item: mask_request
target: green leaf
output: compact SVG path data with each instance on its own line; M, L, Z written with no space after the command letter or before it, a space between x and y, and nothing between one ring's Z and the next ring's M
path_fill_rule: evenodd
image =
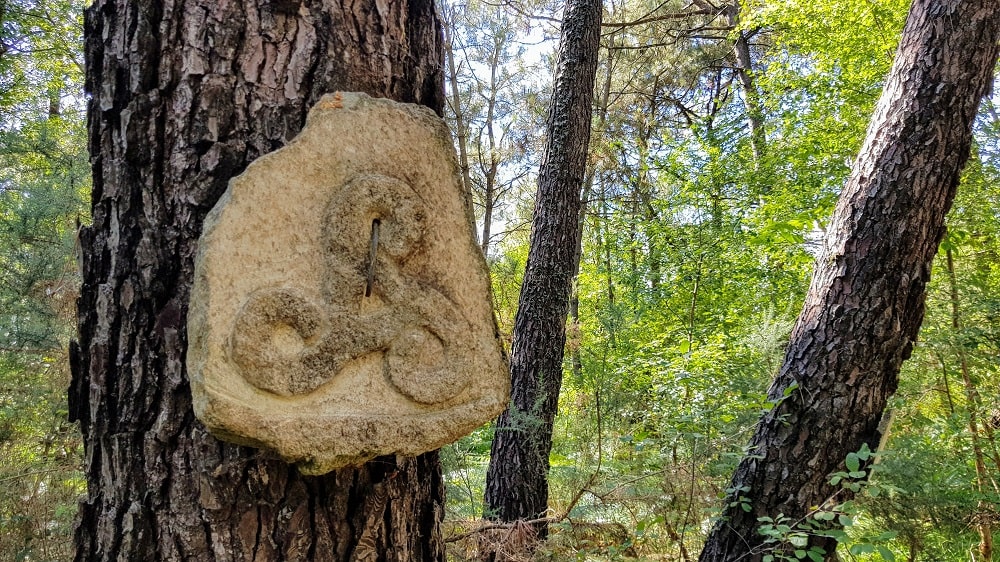
M839 529L830 529L828 530L821 531L814 533L818 536L822 536L829 537L835 539L838 543L842 543L846 542L849 538L847 533Z
M880 554L885 561L890 562L895 562L895 557L893 553L887 548L885 546L879 545L877 548Z
M800 547L805 547L808 543L808 536L803 534L794 534L789 537L789 541L793 546Z
M799 388L799 385L797 381L794 381L786 387L783 392L783 397L789 397L793 392Z
M820 521L832 521L836 517L835 513L828 511L818 511L814 516L814 518Z
M855 453L852 452L847 455L846 460L846 465L849 471L852 472L858 471L860 467L860 463L859 456Z
M850 553L854 555L869 554L873 553L875 550L874 546L870 544L856 544L849 549Z
M899 532L898 531L890 530L879 534L878 536L873 539L873 542L882 542L889 541L894 539L898 536Z
M857 453L857 456L862 460L868 460L873 454L869 447L867 443L863 443L861 447Z

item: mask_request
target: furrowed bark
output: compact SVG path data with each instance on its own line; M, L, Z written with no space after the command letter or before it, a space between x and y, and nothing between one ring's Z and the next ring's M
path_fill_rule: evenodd
M76 536L76 561L117 560L125 561L444 560L444 551L438 526L443 514L444 490L436 451L414 458L380 458L360 468L340 470L321 477L304 477L294 468L257 451L215 440L193 416L185 366L187 309L196 247L204 218L233 178L257 157L281 147L301 129L307 111L324 93L352 89L443 110L442 43L432 0L390 2L323 0L144 1L98 0L86 11L86 88L89 93L89 145L93 168L92 224L81 231L83 285L78 304L79 339L71 345L70 418L81 423L89 495L81 502Z
M570 0L565 7L559 58L552 101L548 117L548 137L540 168L527 265L515 321L511 361L512 389L511 403L497 421L487 478L485 498L487 517L500 521L533 520L546 514L548 499L548 474L553 425L562 379L562 361L566 337L565 331L579 234L580 193L583 185L590 134L593 94L598 57L602 3L597 0ZM543 522L536 527L540 538L545 538L547 527Z

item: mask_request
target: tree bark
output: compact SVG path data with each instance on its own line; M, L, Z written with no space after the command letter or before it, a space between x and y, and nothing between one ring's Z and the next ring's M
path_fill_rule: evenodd
M346 89L428 106L440 113L444 105L441 33L432 0L382 1L307 0L153 1L96 0L85 17L86 87L89 94L89 146L93 166L92 225L81 230L83 287L78 303L79 341L71 343L70 419L81 421L88 493L82 502L76 532L76 560L180 561L375 560L418 561L445 559L439 527L443 514L444 490L436 451L414 458L383 457L357 469L340 470L321 477L308 477L262 452L217 441L194 419L185 365L186 317L196 246L205 216L225 190L228 181L257 157L281 147L301 129L307 111L324 93Z
M486 485L485 500L488 517L501 521L530 520L543 516L547 509L549 456L561 382L566 323L572 279L575 272L577 240L579 236L580 191L583 185L590 134L593 94L598 57L602 3L598 0L569 0L565 7L559 56L552 101L548 116L548 137L540 168L527 265L516 314L511 359L512 393L510 405L497 421ZM537 528L540 539L547 534L547 526L541 523Z
M760 420L748 452L735 472L730 489L749 499L750 511L744 511L735 497L730 497L701 554L701 561L760 560L764 552L758 517L784 515L795 521L807 515L814 506L823 506L838 489L829 484L829 474L844 470L846 456L866 444L874 451L879 443L878 423L889 396L896 390L901 363L909 356L924 314L925 288L935 253L944 231L944 219L954 197L971 142L971 128L980 101L992 77L1000 31L1000 13L995 0L915 0L909 15L895 60L857 162L841 196L803 310L792 333L782 367L768 394L777 405ZM836 543L813 536L809 545L821 547L832 555Z

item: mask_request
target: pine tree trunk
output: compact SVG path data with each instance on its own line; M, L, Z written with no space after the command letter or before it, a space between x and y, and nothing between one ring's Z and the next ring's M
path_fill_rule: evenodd
M79 302L79 341L72 344L71 418L82 423L88 496L81 503L76 536L76 560L167 561L390 560L404 562L445 559L439 526L443 513L444 490L436 451L417 458L380 458L362 467L311 478L259 451L215 440L193 416L185 366L186 316L196 246L204 218L232 179L257 157L281 147L301 129L308 108L325 92L352 90L429 106L440 114L443 104L441 34L432 0L385 1L308 0L154 1L96 0L85 15L86 87L89 94L89 144L93 167L93 225L81 230L83 285Z
M498 420L487 477L485 499L487 516L502 521L529 520L543 517L549 500L547 479L554 421L562 378L562 364L572 279L575 272L580 201L590 134L593 94L598 55L602 6L600 0L570 0L565 7L559 58L552 101L548 117L548 139L540 168L527 265L516 314L511 359L512 393L511 404ZM545 524L537 526L541 538L548 532Z
M1000 13L995 0L916 0L912 6L895 61L857 162L839 202L802 313L792 333L782 367L768 394L778 405L762 417L749 447L732 480L731 491L749 499L749 512L731 495L701 554L701 561L759 561L764 553L759 517L788 516L793 522L806 515L813 506L822 506L838 489L828 483L830 473L845 470L845 457L865 444L875 451L879 442L878 424L889 396L896 390L901 363L909 356L923 318L925 291L933 259L944 231L944 219L954 197L971 142L971 128L981 98L992 78L1000 29ZM814 538L809 544L833 553L835 543Z

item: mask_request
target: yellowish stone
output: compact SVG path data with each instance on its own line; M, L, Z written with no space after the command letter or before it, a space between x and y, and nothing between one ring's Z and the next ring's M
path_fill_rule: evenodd
M188 318L188 367L196 415L218 438L273 451L308 474L319 474L388 454L417 455L456 440L497 415L506 404L509 388L507 364L492 312L487 266L475 242L470 196L461 186L459 170L447 126L427 108L351 93L326 96L311 110L304 130L284 148L258 159L236 178L206 220L199 248Z

